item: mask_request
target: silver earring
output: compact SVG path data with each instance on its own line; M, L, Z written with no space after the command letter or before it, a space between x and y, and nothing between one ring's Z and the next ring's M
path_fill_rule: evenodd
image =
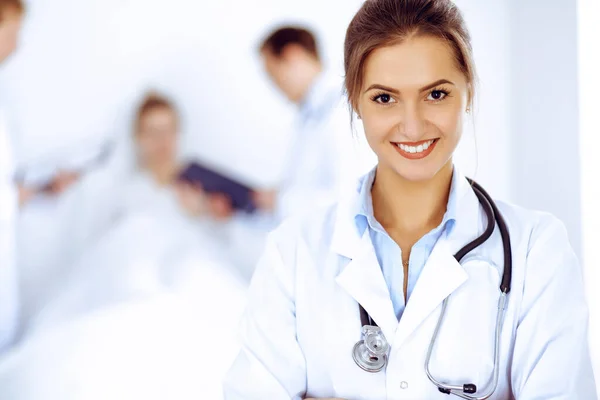
M470 107L469 109L468 107L466 110L466 114L467 112L469 114L471 111Z

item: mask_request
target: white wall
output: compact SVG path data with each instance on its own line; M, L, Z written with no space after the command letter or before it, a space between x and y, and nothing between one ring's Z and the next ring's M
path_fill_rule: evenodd
M278 22L307 23L320 37L326 62L341 76L342 46L345 28L358 5L357 1L320 2L315 0L285 3L276 0L199 2L186 0L175 0L167 3L155 0L103 1L55 0L51 2L31 0L20 52L2 75L0 89L13 100L18 133L17 154L22 161L35 159L52 148L100 134L127 135L127 121L132 105L141 90L157 88L173 95L183 108L185 123L185 141L187 153L196 154L260 184L276 181L293 112L266 80L257 56L258 41Z
M599 280L597 248L600 238L597 233L600 222L600 189L597 173L600 169L600 161L596 149L599 131L597 123L598 95L600 89L596 74L600 69L599 33L597 26L597 17L600 13L600 3L596 0L528 0L510 0L511 20L510 24L511 64L511 127L513 138L511 165L514 184L514 198L517 203L528 207L552 212L566 224L574 250L582 258L591 316L590 340L598 387L600 387L600 296L595 286Z
M577 82L577 31L576 2L572 0L510 0L511 90L511 132L514 144L511 148L510 166L514 184L514 201L526 207L548 211L557 216L566 224L572 244L577 254L581 254L581 238L579 141L578 128L579 124Z
M347 24L362 1L356 0L282 2L278 0L197 2L188 0L161 1L155 0L91 0L83 2L78 0L32 0L21 51L5 73L0 90L8 91L14 100L20 137L17 147L21 160L34 159L51 147L57 147L85 137L102 134L127 135L126 117L130 114L131 102L141 89L153 86L174 94L184 110L186 125L186 150L260 185L266 185L277 179L293 111L266 81L256 54L257 42L278 22L307 23L320 37L325 58L338 75L342 76L343 41ZM510 198L509 170L496 167L506 163L509 145L508 124L508 49L505 41L508 12L503 0L488 1L463 0L458 3L463 9L473 34L476 58L482 83L476 114L477 130L468 129L457 160L465 172L479 180L494 194L505 199Z
M513 197L511 171L507 166L511 158L511 150L512 142L510 126L510 64L511 56L509 44L507 40L509 25L509 8L506 0L457 0L456 2L463 12L472 37L474 55L479 79L474 109L474 126L469 126L464 133L463 141L457 155L457 162L467 174L479 182L496 198L510 201Z
M600 158L597 150L600 143L598 123L598 109L600 105L600 81L597 76L600 69L600 50L598 46L600 39L600 29L598 25L597 18L600 13L600 3L596 0L578 0L578 39L580 124L581 184L581 202L582 212L584 277L586 281L588 299L590 306L590 338L596 377L597 387L600 388L600 292L597 285L600 281L600 255L598 251L600 219L600 182L598 175L600 168Z

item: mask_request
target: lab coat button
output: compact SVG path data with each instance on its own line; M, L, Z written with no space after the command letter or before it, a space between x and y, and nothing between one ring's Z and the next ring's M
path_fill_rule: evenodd
M402 381L400 384L400 388L403 389L403 390L408 388L408 383L406 381Z

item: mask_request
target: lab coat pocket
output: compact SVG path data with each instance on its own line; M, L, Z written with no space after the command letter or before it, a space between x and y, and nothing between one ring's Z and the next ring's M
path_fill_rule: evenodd
M496 319L498 311L500 276L496 265L487 260L472 258L463 262L463 267L469 276L466 282L450 295L444 319L438 335L431 362L431 370L435 378L449 384L459 384L472 383L477 385L478 393L483 393L491 382L494 364L494 346Z

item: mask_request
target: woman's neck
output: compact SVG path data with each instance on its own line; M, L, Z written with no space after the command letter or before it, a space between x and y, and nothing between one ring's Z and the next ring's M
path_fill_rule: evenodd
M374 216L391 235L395 232L398 236L410 238L407 242L414 242L440 224L445 213L452 179L453 168L451 160L431 179L426 181L413 182L405 179L389 168L377 166L376 177L372 190Z

